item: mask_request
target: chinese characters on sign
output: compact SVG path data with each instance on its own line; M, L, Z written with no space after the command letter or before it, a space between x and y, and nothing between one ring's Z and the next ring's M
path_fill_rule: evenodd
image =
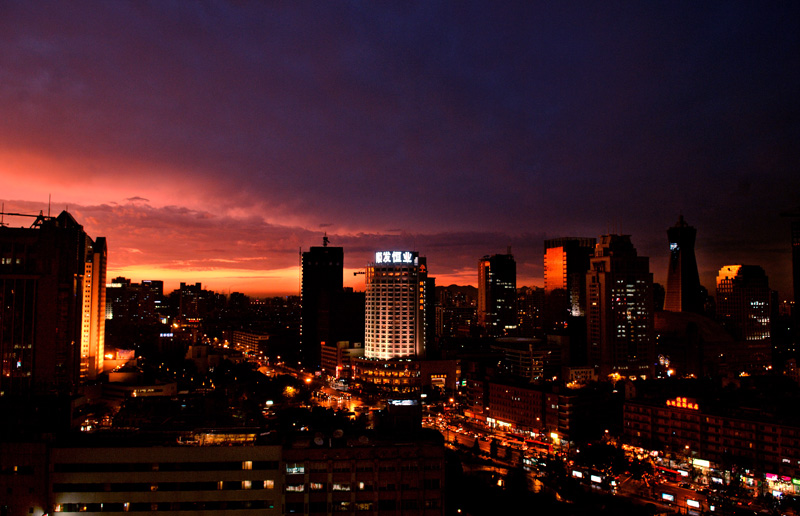
M699 410L698 404L693 402L693 400L688 400L684 397L678 397L674 399L667 400L667 406L696 410Z
M413 254L410 252L391 251L375 252L375 263L378 264L384 263L391 264L414 264Z

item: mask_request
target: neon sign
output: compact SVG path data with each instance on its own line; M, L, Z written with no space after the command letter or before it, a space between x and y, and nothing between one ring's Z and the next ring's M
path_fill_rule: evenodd
M688 400L684 397L676 397L675 399L671 399L666 402L667 406L678 408L688 409L693 410L699 410L699 405L693 401L695 400Z
M405 252L397 251L380 251L375 253L375 263L380 264L384 263L389 264L413 264L415 261L414 253L406 251Z

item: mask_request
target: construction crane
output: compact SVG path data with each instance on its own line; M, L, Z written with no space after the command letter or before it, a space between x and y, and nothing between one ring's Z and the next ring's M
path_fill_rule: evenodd
M30 225L33 227L41 225L44 221L53 218L49 216L44 216L43 211L40 211L39 215L8 212L5 212L0 209L0 227L8 225L4 222L4 218L7 214L8 216L23 217L29 217L37 219Z

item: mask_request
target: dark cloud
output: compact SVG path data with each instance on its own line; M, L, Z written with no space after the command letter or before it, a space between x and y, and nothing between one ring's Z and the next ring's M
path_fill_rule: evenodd
M657 278L664 263L665 230L682 211L698 231L698 259L708 271L738 259L763 264L778 288L787 289L788 233L777 212L798 205L800 154L800 37L795 27L800 9L795 3L711 2L618 2L536 5L530 2L385 4L381 3L166 3L128 2L51 4L11 1L0 4L0 173L9 199L43 199L50 193L85 211L86 224L126 242L126 248L155 251L154 238L170 238L161 256L178 262L226 248L252 259L249 268L296 265L296 249L321 242L320 228L352 246L354 265L385 244L415 246L445 271L474 267L478 257L511 248L526 274L541 273L541 239L567 234L593 236L612 228L630 234L642 254L651 255ZM145 252L130 255L144 261Z

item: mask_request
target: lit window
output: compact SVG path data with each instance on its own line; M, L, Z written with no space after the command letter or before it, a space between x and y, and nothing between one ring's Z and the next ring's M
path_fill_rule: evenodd
M305 472L304 463L286 463L286 473L293 474L302 474Z

